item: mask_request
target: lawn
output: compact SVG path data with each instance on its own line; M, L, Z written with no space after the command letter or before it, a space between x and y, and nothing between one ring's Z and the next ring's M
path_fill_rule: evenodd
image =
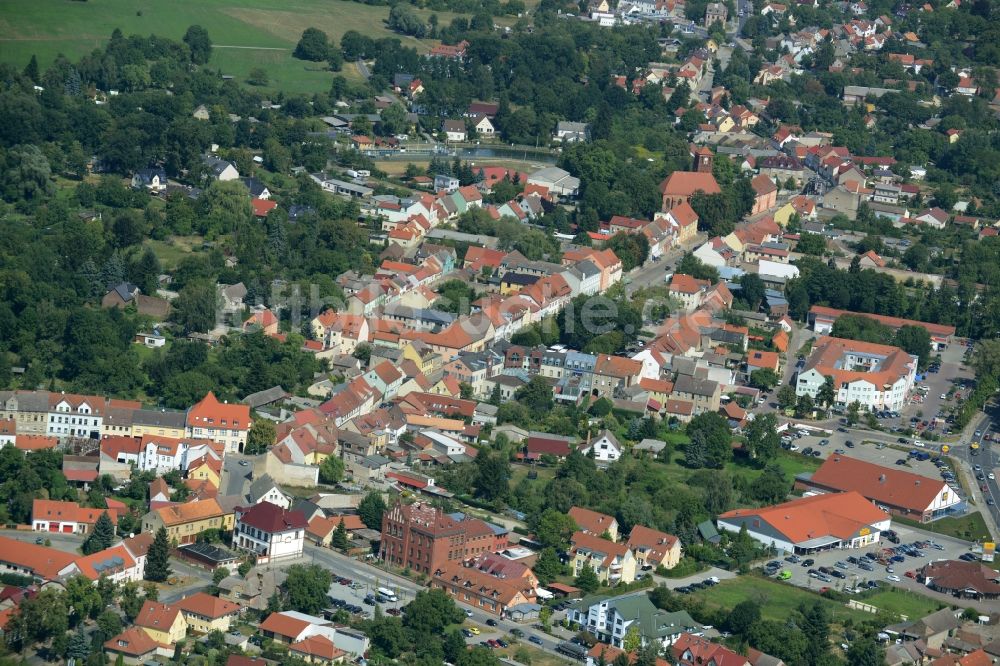
M192 252L202 241L201 237L181 237L173 236L166 240L147 239L143 245L152 249L165 269L170 269L176 267L180 260Z
M494 650L495 654L510 659L514 659L514 655L520 650L525 651L530 657L530 662L531 666L566 666L573 663L573 662L544 651L534 646L527 642L521 643L511 643L509 648Z
M219 0L209 3L192 0L175 0L169 3L123 0L91 0L87 2L37 2L30 0L5 0L0 18L0 60L22 68L34 53L43 69L61 53L74 60L103 45L116 27L126 34L155 34L179 40L190 25L199 24L207 28L215 47L210 65L241 80L255 67L262 67L269 74L269 84L265 89L307 93L327 91L334 73L322 70L321 63L309 63L292 59L291 52L302 32L309 27L320 28L337 41L347 30L355 30L377 39L391 35L407 45L426 52L435 43L393 33L384 26L389 6L373 6L345 0L334 0L322 3L299 0L276 3L265 0ZM347 63L342 75L360 81L360 75L353 64ZM457 14L436 11L441 25L447 25ZM433 12L416 8L417 14L426 19ZM513 17L500 17L497 23L512 24Z
M870 597L863 599L863 603L868 603L878 608L897 615L906 616L909 620L925 616L940 609L943 605L936 601L925 596L912 592L895 589L881 591Z
M924 530L969 541L983 540L990 541L989 533L982 515L977 510L959 518L944 518L927 523L922 523L899 517L894 517L895 521Z
M523 479L527 478L532 468L530 465L518 464L513 464L511 468L510 487L516 487ZM533 468L537 474L537 481L547 482L553 478L557 470L553 467L549 467L536 466Z
M731 609L742 601L751 600L758 602L761 606L763 618L784 622L804 603L810 604L818 600L826 606L833 621L839 623L849 618L856 620L864 619L869 614L847 608L844 604L822 597L815 593L787 584L755 576L741 576L734 579L726 580L715 586L695 592L695 596L711 608Z

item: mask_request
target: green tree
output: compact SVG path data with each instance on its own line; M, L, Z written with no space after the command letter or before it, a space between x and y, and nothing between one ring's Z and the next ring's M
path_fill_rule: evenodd
M213 283L208 281L195 281L183 286L173 304L171 319L182 327L184 332L207 332L216 325L216 308L218 295Z
M332 547L344 551L348 548L349 544L348 534L344 520L341 518L332 536L331 543Z
M623 638L622 645L623 649L628 653L638 650L642 645L642 636L637 623L633 623L629 628Z
M541 584L545 585L551 582L564 573L565 568L561 561L555 548L547 547L540 552L537 560L532 570L538 578Z
M776 458L780 448L780 438L777 431L777 417L773 412L764 414L759 414L750 422L745 431L746 445L752 458L760 462L767 462Z
M90 649L90 640L87 635L81 632L75 632L69 639L65 655L67 658L71 658L81 660L89 655Z
M149 549L144 572L144 578L149 581L158 582L163 582L167 580L171 572L169 564L169 551L170 545L165 527L160 527L155 535L154 540Z
M783 385L778 391L776 396L779 407L783 410L789 409L795 406L797 398L794 387L787 385Z
M475 485L477 497L490 502L505 499L509 492L510 464L506 457L488 452L482 452L475 458L476 474Z
M692 253L687 253L682 258L676 269L676 273L689 275L697 279L704 280L708 280L713 283L718 282L719 278L718 272L715 268L704 263Z
M795 247L796 251L805 254L820 256L824 254L826 250L826 242L822 235L808 232L802 232L800 238Z
M554 404L553 397L552 388L548 381L540 375L536 375L531 378L528 384L524 385L515 392L515 399L540 416L546 414L552 410Z
M798 397L795 406L795 414L796 418L807 418L812 414L815 408L813 398L807 394Z
M856 425L859 421L860 404L859 401L855 400L848 405L846 417L848 425Z
M761 368L751 372L750 377L750 386L766 391L770 391L781 382L780 376L773 370L769 368Z
M345 468L343 460L339 456L331 455L326 457L320 465L319 476L321 482L328 485L332 485L338 483L343 479Z
M884 650L874 639L870 634L855 640L848 649L846 656L848 666L882 666L885 662L885 654Z
M0 192L8 202L29 201L45 196L53 190L53 185L50 179L52 174L49 161L37 146L28 144L14 147L7 151L4 163L0 162Z
M431 636L440 635L447 626L461 623L464 619L464 614L445 591L437 589L419 591L415 598L403 608L403 625L419 636Z
M689 465L720 468L732 457L731 436L726 418L715 412L705 412L695 417L688 423L686 431L690 439L686 451L696 454L692 460L690 455L687 461Z
M269 84L269 79L267 71L260 67L251 68L247 78L247 83L253 86L265 86Z
M276 430L273 422L265 418L255 419L247 436L247 440L244 446L244 453L248 455L257 455L266 452L269 447L275 443L276 437Z
M40 81L40 75L37 57L33 54L28 64L23 72L24 76L37 85Z
M829 407L834 403L836 396L836 392L834 380L833 376L825 376L824 381L817 393L816 400L817 403L825 407Z
M383 498L381 493L375 490L370 490L364 497L358 505L358 513L362 521L368 529L382 530L382 518L387 506Z
M918 357L918 367L921 371L928 366L931 352L931 338L929 332L922 326L905 325L899 328L894 337L893 344L907 352Z
M319 565L311 564L295 564L288 568L286 581L283 586L286 594L287 605L289 609L305 613L314 614L322 610L327 604L327 592L332 582L332 576L330 571Z
M760 606L755 600L744 600L739 603L731 610L726 618L725 627L733 633L741 636L745 636L752 626L761 620L762 615Z
M544 548L564 549L569 543L569 539L577 529L575 521L568 515L553 508L549 508L542 512L535 527L536 538Z
M580 570L575 579L575 586L585 593L590 594L596 591L600 586L600 581L593 569L588 565L584 565Z
M183 38L184 43L188 45L191 55L191 61L195 64L202 65L208 63L211 56L212 48L212 43L207 31L202 27L198 25L192 25L187 30Z
M746 273L739 278L740 290L736 293L738 298L745 303L746 303L750 311L754 312L758 310L765 297L765 286L763 281L756 273Z
M405 133L408 127L407 113L405 108L401 104L395 103L383 110L380 116L379 125L382 135L389 136Z
M123 628L123 624L121 616L112 610L109 609L102 612L96 620L99 633L102 637L102 641L107 640L121 632Z
M106 511L101 513L94 525L93 529L82 544L82 551L87 555L101 551L111 547L115 538L115 527Z
M311 27L305 30L302 35L293 52L293 57L304 60L319 62L325 61L328 57L330 46L327 35L324 31Z

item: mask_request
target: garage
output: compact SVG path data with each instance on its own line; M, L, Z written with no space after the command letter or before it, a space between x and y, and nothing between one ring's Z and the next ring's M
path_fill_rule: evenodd
M73 525L71 524L66 524L68 525L63 525L62 530L63 533L73 533Z

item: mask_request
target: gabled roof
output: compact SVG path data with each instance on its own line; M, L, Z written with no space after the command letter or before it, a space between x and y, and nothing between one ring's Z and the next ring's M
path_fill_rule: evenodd
M192 427L237 430L249 430L251 424L250 417L250 410L248 406L235 403L230 404L219 402L211 390L201 401L191 407L187 415L187 424Z
M887 520L887 515L856 491L843 493L809 496L777 505L758 509L738 509L721 514L719 520L732 520L744 518L752 518L766 524L794 544L825 537L849 539L864 527Z
M569 510L568 515L574 520L576 524L581 530L593 535L598 536L602 535L605 531L609 531L617 522L614 518L608 515L580 507L574 506Z
M182 613L188 613L211 619L221 618L227 615L238 614L242 608L239 604L216 597L203 592L198 592L192 595L182 599L174 604Z
M126 629L121 633L105 642L104 646L106 650L135 657L140 657L153 653L159 645L148 634L138 627L133 626Z
M269 502L265 501L251 507L243 512L238 512L240 523L254 527L264 532L272 533L308 528L308 523L301 511L291 510L286 510Z
M928 510L942 492L950 492L948 486L941 480L927 477L895 467L886 467L844 455L838 454L829 457L812 475L811 484L843 492L855 491L873 501L895 507L902 507L921 513Z
M630 549L637 552L648 551L646 561L660 562L666 556L667 552L673 549L680 541L676 536L662 532L640 525L635 525L632 529L626 544Z
M6 537L0 535L0 562L14 566L24 571L33 572L35 576L48 580L55 580L58 576L59 572L76 560L76 555L51 548Z
M614 563L618 558L623 558L631 552L626 544L618 543L581 531L576 531L570 539L572 551L588 553L594 556L603 556L601 567L607 567Z
M139 613L133 622L137 626L165 632L168 631L175 621L180 611L176 606L168 605L157 601L145 600Z
M660 185L660 193L669 196L689 196L699 191L708 194L722 193L715 178L711 173L701 172L675 171L668 176Z

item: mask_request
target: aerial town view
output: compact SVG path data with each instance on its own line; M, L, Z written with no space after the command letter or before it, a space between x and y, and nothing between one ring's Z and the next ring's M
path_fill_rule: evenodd
M248 0L0 0L0 666L389 666L982 666L1000 664L1000 56L1000 0Z

